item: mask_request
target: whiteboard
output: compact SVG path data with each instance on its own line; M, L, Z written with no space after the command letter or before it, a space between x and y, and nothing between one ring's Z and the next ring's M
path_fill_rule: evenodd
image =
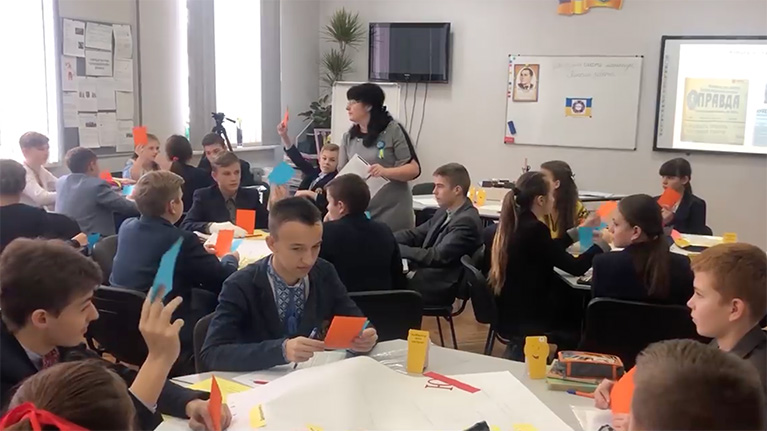
M622 56L509 56L506 123L504 143L517 144L635 150L636 138L641 80L642 58ZM516 132L512 134L511 121Z
M349 120L346 108L348 100L345 93L352 87L363 83L361 82L336 82L333 87L332 98L331 142L340 146L344 135L354 124ZM394 119L399 118L400 108L400 98L401 88L398 83L375 83L383 89L385 96L385 100L384 104Z

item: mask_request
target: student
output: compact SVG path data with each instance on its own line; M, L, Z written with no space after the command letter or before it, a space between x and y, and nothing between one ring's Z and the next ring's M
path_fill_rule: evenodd
M122 173L123 177L129 179L136 181L147 172L159 170L156 158L159 153L160 144L158 138L152 134L147 134L147 143L142 145L136 145L134 155L127 161Z
M45 135L35 132L27 132L21 136L19 143L24 159L24 168L26 172L26 186L22 194L21 203L36 207L48 207L52 208L55 204L56 198L56 194L55 189L57 178L47 170L44 166L47 162L49 157L49 140Z
M323 230L319 210L305 198L293 197L274 203L269 216L270 235L266 240L272 254L236 273L226 280L201 353L202 362L212 369L224 371L253 371L294 362L304 362L312 358L314 353L324 351L324 341L309 338L314 329L320 330L335 316L362 316L361 312L349 297L333 266L323 259L318 259ZM376 329L368 327L353 341L350 351L368 353L375 345L377 338Z
M22 192L25 188L26 173L24 167L16 161L10 160L0 160L0 252L13 240L20 237L33 238L41 237L55 239L68 239L70 244L79 249L87 244L87 236L81 232L77 223L64 215L46 212L44 209L20 203Z
M546 215L542 220L550 229L552 238L557 238L566 234L568 230L583 223L589 215L588 211L579 200L578 189L574 181L574 175L569 165L563 161L554 160L546 162L541 165L541 171L554 188L554 205L550 214Z
M410 288L421 292L425 304L436 305L450 305L455 299L455 287L462 270L460 258L465 255L473 255L481 245L481 236L482 224L477 210L467 196L471 182L468 172L464 166L456 163L451 163L437 168L433 173L434 193L439 209L429 221L413 229L396 232L395 237L398 243L402 257L412 262L415 269L408 275Z
M208 252L194 233L177 228L173 225L181 218L183 207L181 196L183 179L174 173L166 171L158 171L145 174L136 184L133 195L142 217L125 221L120 230L109 284L148 293L157 272L162 256L179 238L183 241L174 267L173 288L168 297L182 296L184 304L178 309L177 316L187 323L181 335L185 353L191 352L194 325L200 318L214 311L223 281L238 269L239 256L236 251L224 256L221 261L213 254ZM203 293L192 294L197 289L209 292L209 296Z
M660 208L655 198L641 194L624 197L619 203L610 227L614 246L624 250L603 254L595 257L593 263L592 291L593 297L606 297L625 300L668 304L685 305L693 292L693 276L688 257L670 252L664 234Z
M490 286L498 297L498 304L501 333L515 337L507 350L507 356L520 361L525 336L545 334L556 328L561 308L568 306L570 292L557 289L554 267L575 275L582 275L589 269L595 255L609 250L609 246L601 237L599 233L595 233L595 244L575 257L565 250L578 237L578 229L570 228L568 234L553 240L549 229L540 219L551 212L554 203L553 188L542 173L533 171L520 176L514 189L506 195L500 220L492 245L489 279ZM585 225L595 226L600 223L598 216L590 216Z
M60 241L17 239L0 256L0 307L2 314L0 325L0 347L3 363L0 369L0 405L7 405L13 394L13 389L25 379L57 363L99 358L94 352L87 350L82 341L90 322L98 318L98 313L92 302L93 295L102 278L101 271L95 263ZM141 329L147 343L149 354L145 363L138 375L127 367L111 364L111 368L131 387L131 395L141 429L154 429L162 420L161 414L183 417L201 418L207 416L208 402L202 400L208 394L183 388L168 381L165 377L178 353L177 335L182 323L169 324L168 316L179 303L177 298L161 311L162 305L160 301L144 305ZM138 390L134 385L143 381L152 385ZM155 317L150 318L145 312Z
M327 212L328 203L325 194L325 187L337 174L339 148L337 145L330 143L325 144L319 154L319 168L316 168L304 159L300 152L289 140L287 128L283 123L278 124L278 133L281 137L286 153L291 160L302 172L305 175L295 195L307 197L314 201L324 216Z
M196 190L212 186L214 182L210 174L198 168L193 167L189 163L193 155L193 151L190 142L184 136L178 135L173 135L166 140L165 148L166 156L171 162L170 171L182 177L184 181L182 188L183 194L184 212L190 211L193 201L193 195Z
M213 169L212 166L214 160L220 153L228 151L225 142L221 136L215 133L209 133L203 137L202 143L204 154L197 167L211 175ZM256 182L251 170L250 164L246 161L240 159L240 184L244 187L255 185Z
M673 208L665 207L662 210L664 225L672 227L681 233L711 235L711 229L706 226L706 202L693 194L690 181L692 173L690 162L683 158L675 158L664 163L659 170L662 180L663 189L671 188L683 196Z
M370 220L365 213L370 200L370 193L367 185L361 177L353 174L346 174L336 178L327 185L328 213L323 228L323 237L320 257L333 264L341 280L349 292L401 289L405 289L407 284L402 266L402 261L398 245L390 229L385 224Z
M243 237L249 233L236 225L236 209L247 209L256 211L256 228L266 228L268 224L268 211L260 200L260 194L257 190L243 187L240 182L241 177L239 160L235 154L230 152L222 152L214 159L212 176L216 184L209 187L197 190L194 194L193 203L181 225L183 229L208 233L214 233L220 230L233 229L236 237Z
M635 388L628 428L632 431L668 431L687 430L692 431L765 430L765 396L756 380L754 370L737 358L692 340L673 340L652 344L638 356Z
M138 212L135 203L127 199L117 192L112 190L109 184L99 177L99 169L97 156L90 148L77 147L68 151L65 157L66 165L72 173L61 177L57 183L58 196L55 211L73 218L78 224L84 233L97 233L103 236L107 236L116 234L115 219L115 214L120 214L124 216L137 216Z

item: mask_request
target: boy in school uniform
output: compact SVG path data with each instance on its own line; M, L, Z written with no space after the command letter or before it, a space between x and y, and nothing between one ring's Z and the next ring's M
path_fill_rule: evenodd
M54 205L56 200L56 194L55 189L57 178L43 166L48 162L49 154L49 139L45 135L35 132L28 132L23 134L19 140L19 143L24 159L23 165L26 172L26 185L22 194L21 203L32 206L51 209Z
M133 195L142 217L125 220L119 232L117 248L109 283L116 286L148 292L152 286L162 255L179 239L183 239L174 270L173 287L168 297L182 296L184 301L177 311L176 318L183 318L186 324L180 335L185 353L192 353L193 328L200 318L214 311L223 281L238 269L239 256L236 251L226 255L220 261L215 255L215 250L206 250L195 234L175 227L183 212L182 190L183 178L169 171L153 171L143 175L136 184ZM201 290L207 293L197 292L193 295L194 290Z
M236 210L241 209L256 210L256 228L266 228L268 224L268 212L265 206L261 203L260 194L257 190L243 187L241 183L241 168L240 161L234 153L228 152L222 152L212 161L213 169L212 177L217 184L195 191L192 205L181 225L185 230L207 233L215 233L221 230L235 230L235 237L242 237L253 233L234 225L236 221Z
M91 300L102 278L99 266L60 240L17 239L0 255L0 306L2 313L0 324L0 349L2 353L2 366L0 370L0 405L6 406L18 385L28 377L57 363L99 358L85 347L83 339L90 322L98 318L98 313ZM193 429L203 429L210 420L206 393L183 388L166 380L166 371L155 375L154 381L164 382L158 399L144 396L145 392L132 387L131 396L138 418L139 429L153 429L162 422L162 414L192 418L190 424ZM148 339L149 355L144 365L156 370L169 369L178 353L168 345L159 352L154 348L157 344L154 339ZM137 373L121 365L107 364L130 386L137 377ZM142 334L157 330L146 326L147 321L142 318ZM179 323L174 322L173 335L177 334ZM166 315L172 311L169 303Z
M57 196L55 208L55 212L69 216L78 223L83 232L90 234L97 233L103 236L109 236L116 234L115 213L130 217L139 215L135 203L127 199L117 192L113 190L107 182L99 177L99 168L96 154L88 148L77 147L68 151L65 157L65 161L71 173L60 178L57 182Z
M690 431L765 430L765 396L757 380L754 369L745 362L718 349L690 340L669 340L650 345L637 358L635 384L628 429L632 431L669 431L686 430Z
M199 163L198 167L207 173L212 175L213 167L213 162L218 155L228 151L225 142L221 136L215 133L209 133L203 137L202 143L204 154ZM240 182L242 186L251 186L256 184L255 179L251 171L250 164L244 160L239 160L240 168Z
M337 145L330 143L324 145L319 155L319 168L315 168L312 164L305 160L298 149L289 141L287 126L281 122L278 126L278 133L281 137L285 148L285 152L294 164L301 170L304 175L303 179L299 186L295 196L302 196L311 199L321 211L323 216L327 213L328 200L326 194L326 185L336 177L338 164L339 148Z
M346 174L336 178L327 185L326 194L329 204L323 227L323 237L320 257L333 264L341 280L349 292L401 289L407 289L407 281L403 272L402 261L398 245L389 227L381 222L370 220L365 213L370 200L369 188L362 178L353 174Z
M324 341L313 339L312 335L335 316L362 316L361 312L351 299L332 265L323 259L318 259L323 230L319 210L305 198L293 197L275 203L270 213L268 245L273 254L236 273L226 280L201 353L202 360L209 368L224 371L253 371L294 362L305 362L312 358L314 353L324 351ZM350 350L360 353L368 352L376 345L377 335L375 328L368 327L354 340Z

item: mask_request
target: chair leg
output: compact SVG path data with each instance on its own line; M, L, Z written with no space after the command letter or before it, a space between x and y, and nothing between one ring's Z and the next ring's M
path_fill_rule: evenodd
M491 329L489 329L486 341L484 348L484 354L490 356L492 353L492 349L491 344L494 339L494 331Z
M445 345L444 340L443 334L441 326L440 317L438 316L436 316L437 326L438 324L438 329L440 337L440 341L442 348Z
M452 336L453 346L455 350L458 350L457 341L454 324L452 316L448 315L446 318L450 326L451 334Z

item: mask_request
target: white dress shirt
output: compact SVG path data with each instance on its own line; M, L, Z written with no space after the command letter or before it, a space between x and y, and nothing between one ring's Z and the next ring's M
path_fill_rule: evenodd
M26 185L21 196L21 203L36 207L54 207L56 199L55 185L57 178L42 166L36 169L29 166L25 163L23 163L26 173Z

